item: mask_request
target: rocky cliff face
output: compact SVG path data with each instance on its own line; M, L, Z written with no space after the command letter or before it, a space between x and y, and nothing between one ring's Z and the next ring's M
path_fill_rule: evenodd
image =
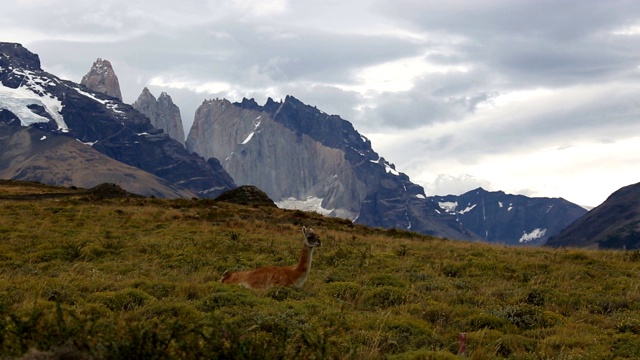
M109 61L98 58L93 64L89 72L82 78L81 83L83 85L94 91L102 93L118 99L122 102L122 96L118 79Z
M411 181L372 149L370 141L356 131L350 123L334 115L329 115L288 95L282 103L269 99L263 107L251 100L233 104L226 100L206 100L198 109L186 143L188 149L206 158L213 157L220 159L223 166L238 184L254 185L266 192L281 207L311 210L328 215L352 219L358 223L379 227L408 229L424 233L459 239L478 239L476 235L466 230L449 214L439 213L437 208L425 198L424 189Z
M585 214L587 210L579 206L560 198L532 198L520 195L506 194L502 191L492 192L479 188L460 195L454 195L429 197L442 211L457 217L464 227L481 236L484 241L510 245L540 245L545 243L548 239Z
M147 116L150 120L152 125L157 128L163 130L172 138L183 144L185 141L185 137L183 125L179 108L173 102L170 96L163 91L157 100L145 86L139 98L131 105L137 110Z
M548 240L547 245L554 247L580 247L614 249L640 249L640 182L622 188L613 193L606 201L577 220L558 234Z
M45 133L43 141L55 136L65 136L83 144L88 150L100 152L110 158L154 175L173 185L204 197L214 197L229 189L235 188L235 183L216 159L204 159L189 152L182 145L151 125L148 118L129 105L123 103L112 97L72 82L63 80L40 69L38 57L18 44L0 43L0 120L8 125L39 129ZM97 171L86 176L99 176ZM65 179L57 179L62 184L67 184ZM0 149L3 153L9 149Z

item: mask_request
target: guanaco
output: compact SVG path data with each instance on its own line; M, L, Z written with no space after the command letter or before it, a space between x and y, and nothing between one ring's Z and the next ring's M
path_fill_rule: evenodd
M304 239L299 262L296 266L269 266L247 271L231 272L226 273L221 280L222 283L229 284L238 284L254 290L263 289L267 289L274 286L292 286L301 287L306 280L310 271L313 251L315 247L322 245L319 237L312 228L307 228L303 226L302 229Z

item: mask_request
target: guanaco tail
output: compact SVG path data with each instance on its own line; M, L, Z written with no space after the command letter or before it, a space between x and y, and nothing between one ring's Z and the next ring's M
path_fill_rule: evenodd
M234 272L229 272L224 275L221 282L227 284L236 284L244 286L251 289L266 289L275 286L294 286L301 287L308 277L311 268L312 256L314 248L322 244L319 237L312 228L307 228L303 226L302 229L304 239L300 257L298 264L294 266L272 266L259 268L254 270Z

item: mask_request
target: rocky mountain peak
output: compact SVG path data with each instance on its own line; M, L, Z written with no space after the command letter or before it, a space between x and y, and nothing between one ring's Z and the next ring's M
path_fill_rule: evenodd
M28 70L41 70L40 60L37 54L32 53L20 44L16 43L0 42L0 68L5 68L9 69L14 68L20 68Z
M116 98L122 101L122 96L118 79L110 62L99 57L93 64L89 72L82 78L81 83L91 89Z
M253 99L232 104L226 100L205 101L198 109L186 143L187 149L207 158L213 157L221 160L222 165L238 184L250 184L262 189L280 207L315 211L326 215L347 218L358 223L387 228L401 228L458 239L477 239L476 235L466 232L453 216L441 213L432 203L427 201L423 188L411 182L408 177L373 151L370 141L358 133L349 122L335 115L329 115L288 95L282 102L269 98L263 106L257 105Z
M157 128L163 130L172 138L184 144L185 138L184 130L180 112L178 106L174 104L171 98L166 92L162 92L158 98L156 99L146 86L139 97L132 105L137 110L149 118L152 125Z

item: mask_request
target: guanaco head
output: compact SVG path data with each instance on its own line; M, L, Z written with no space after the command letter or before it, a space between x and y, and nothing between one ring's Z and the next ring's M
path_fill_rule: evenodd
M321 246L321 242L319 237L314 231L312 228L307 228L303 226L302 229L303 233L305 237L305 245L312 248L314 247Z

